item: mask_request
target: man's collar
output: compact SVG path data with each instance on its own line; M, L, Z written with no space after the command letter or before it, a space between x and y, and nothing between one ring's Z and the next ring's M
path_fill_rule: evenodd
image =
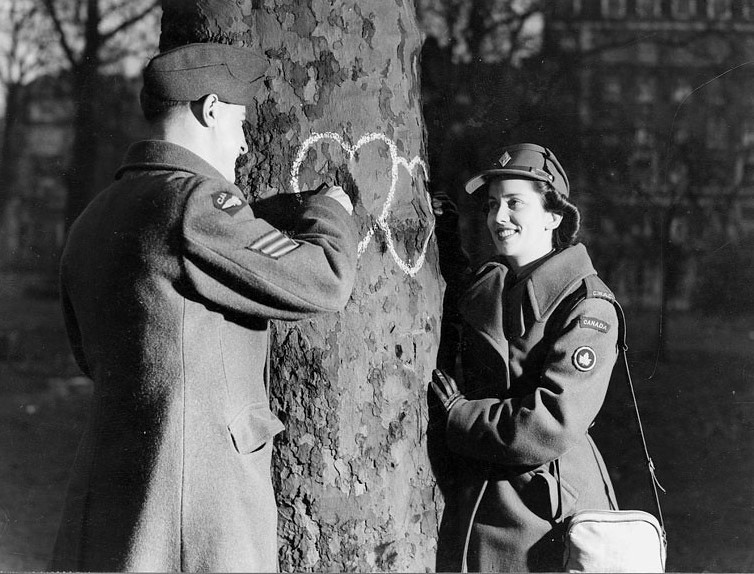
M135 143L130 146L127 152L123 163L116 173L115 178L119 179L126 170L153 170L158 169L182 171L215 178L225 179L221 173L204 159L186 148L174 143L163 140L143 140Z

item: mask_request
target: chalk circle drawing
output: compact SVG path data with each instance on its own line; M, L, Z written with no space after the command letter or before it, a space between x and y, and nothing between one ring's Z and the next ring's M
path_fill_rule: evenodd
M388 250L399 268L410 276L415 276L424 264L427 252L434 228L434 219L430 219L430 228L419 255L413 264L403 260L396 250L392 232L387 221L395 197L398 181L400 167L404 168L412 179L416 170L419 166L424 173L424 177L428 179L428 169L426 163L420 158L416 156L409 161L400 156L396 143L383 134L378 132L370 133L363 136L352 146L338 134L332 132L318 133L314 132L302 144L292 165L290 185L294 193L300 193L299 180L299 171L308 151L321 140L330 140L338 143L348 157L349 161L353 161L360 148L374 141L382 141L387 145L392 162L391 171L391 184L381 212L375 223L384 233ZM358 246L358 253L359 257L363 254L375 233L375 227L373 224ZM425 190L425 198L428 208L428 213L432 213L430 195Z

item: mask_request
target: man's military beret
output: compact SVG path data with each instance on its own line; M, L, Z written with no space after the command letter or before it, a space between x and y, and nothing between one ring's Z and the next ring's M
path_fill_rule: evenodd
M523 143L506 147L501 150L501 155L497 157L490 168L481 172L466 182L465 187L466 192L471 194L484 185L492 178L498 176L511 176L547 182L551 183L556 191L565 197L569 196L570 187L566 173L552 151L545 147L529 143Z
M152 58L143 72L144 88L150 95L167 100L184 101L195 101L211 93L216 94L222 102L245 105L252 102L258 88L257 81L263 78L269 66L268 60L253 53L250 49L215 43L193 43L169 50Z

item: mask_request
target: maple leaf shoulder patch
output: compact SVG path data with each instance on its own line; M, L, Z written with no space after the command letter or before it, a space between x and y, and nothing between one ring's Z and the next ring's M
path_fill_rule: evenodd
M211 194L212 203L213 207L231 216L235 215L239 211L248 204L246 202L231 192L224 191L222 192L218 192Z
M575 350L572 357L572 361L574 365L579 371L586 372L591 371L594 367L596 365L597 359L595 351L590 346L582 346Z

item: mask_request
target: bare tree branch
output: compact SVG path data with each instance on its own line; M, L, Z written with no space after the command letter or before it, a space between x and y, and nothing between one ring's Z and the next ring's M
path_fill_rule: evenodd
M120 32L132 26L140 21L160 6L160 0L154 0L151 4L147 5L141 12L138 12L131 17L125 20L110 30L101 34L102 42L104 43Z
M79 62L76 54L69 43L60 17L55 7L54 0L43 0L46 9L60 38L60 44L64 52L72 67L77 66Z
M538 9L533 8L521 13L512 13L498 20L491 17L488 11L488 17L484 20L489 20L491 24L484 26L480 26L479 30L484 36L503 28L507 29L511 31L511 36L517 35L521 30L526 20L536 14L542 11Z
M110 6L109 13L115 13L125 11L126 7L130 6L134 3L133 0L123 0L119 2L113 2Z
M15 0L10 0L7 9L3 11L0 17L6 26L1 32L6 39L4 47L0 55L0 82L6 86L12 83L25 83L32 74L45 66L46 62L44 58L47 42L44 38L48 36L40 27L40 8L33 1Z

